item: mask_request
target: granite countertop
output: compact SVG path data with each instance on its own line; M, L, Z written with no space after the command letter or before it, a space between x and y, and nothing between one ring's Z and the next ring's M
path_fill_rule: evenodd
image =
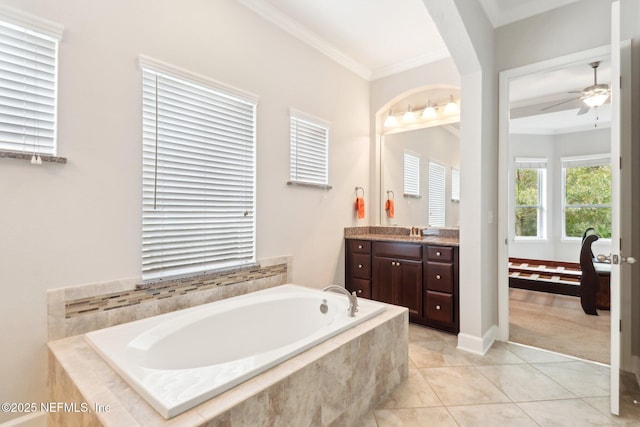
M429 230L430 234L426 235L411 236L411 227L395 227L372 226L368 227L349 227L345 228L345 239L369 240L374 241L402 242L454 246L459 246L459 235L457 229L433 229Z

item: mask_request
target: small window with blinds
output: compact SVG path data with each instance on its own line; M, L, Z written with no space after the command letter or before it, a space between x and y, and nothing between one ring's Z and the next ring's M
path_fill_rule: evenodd
M428 182L429 193L428 218L429 226L434 227L445 227L445 220L446 176L445 178L446 169L444 166L434 162L429 162L428 168L428 174L429 184Z
M62 28L57 28L45 32L37 31L28 27L0 20L0 150L38 155L42 154L55 156L57 149L56 137L58 45L62 35Z
M420 197L420 156L417 154L405 149L404 154L403 166L404 184L404 195L410 197Z
M293 185L303 185L329 189L328 176L328 158L329 124L323 121L296 110L292 109L290 113L290 174L288 184Z
M250 95L242 96L215 83L189 78L183 70L174 74L167 71L167 66L156 68L153 61L141 58L143 81L143 183L142 274L145 281L206 272L255 263L255 179L256 99Z

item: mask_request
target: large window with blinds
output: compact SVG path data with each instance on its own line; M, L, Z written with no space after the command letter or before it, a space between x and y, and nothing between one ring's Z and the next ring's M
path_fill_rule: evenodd
M37 31L27 27L0 20L0 150L34 154L56 155L57 79L58 45L62 35L62 29L53 29L48 32Z
M563 237L568 238L580 238L587 228L592 227L601 238L611 238L611 164L609 155L595 155L591 156L565 158L561 158L563 177Z
M330 127L328 123L299 111L292 109L290 113L290 169L289 184L305 184L329 189L328 174L328 155L329 133Z
M412 197L420 197L420 155L405 149L403 159L403 171L404 195Z
M145 281L198 273L255 263L255 152L257 99L195 76L161 65L147 58L141 58L143 81L143 183L142 274Z
M433 162L429 162L428 169L428 181L429 195L428 199L429 203L428 210L428 222L431 227L445 227L445 209L446 187L446 169L443 165Z
M515 203L515 236L518 238L534 238L541 239L545 237L546 231L544 218L545 204L546 180L546 173L547 163L546 159L526 158L517 158L515 161Z

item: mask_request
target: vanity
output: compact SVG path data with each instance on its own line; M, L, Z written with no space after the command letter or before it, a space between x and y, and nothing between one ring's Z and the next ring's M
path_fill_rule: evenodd
M351 227L345 229L345 286L351 292L355 291L357 296L406 307L409 311L409 321L453 333L459 333L459 247L457 230L451 229L437 230L433 235L423 236L410 236L410 229L405 227Z

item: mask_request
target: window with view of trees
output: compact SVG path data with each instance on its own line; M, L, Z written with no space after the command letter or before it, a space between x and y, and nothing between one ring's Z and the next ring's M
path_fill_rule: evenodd
M564 237L581 237L585 229L593 227L601 238L611 238L611 166L609 156L596 156L598 157L562 159L564 183L563 213Z
M546 159L516 159L515 176L515 236L519 237L544 238L545 234L543 213L544 209L544 193L546 178Z

